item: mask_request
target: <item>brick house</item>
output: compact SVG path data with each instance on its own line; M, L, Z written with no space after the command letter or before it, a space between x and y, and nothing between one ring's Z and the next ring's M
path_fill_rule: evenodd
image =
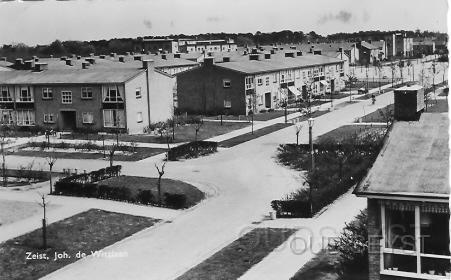
M227 113L237 115L247 115L250 111L257 113L263 110L280 108L283 100L301 100L306 98L306 91L309 86L313 95L322 95L339 90L344 87L343 76L344 78L343 60L321 55L304 55L300 50L276 53L253 53L231 60L225 56L223 62L215 63L213 57L206 57L202 67L196 68L177 74L177 87L178 109L182 112L198 114L216 114Z
M141 133L149 123L167 120L173 113L173 89L175 85L175 79L170 75L153 68L153 61L142 61L141 67L104 67L90 68L85 65L94 64L95 59L91 58L91 63L83 62L80 68L55 68L48 69L47 63L41 62L37 63L29 70L0 71L0 114L2 123L20 126L40 126L60 130L89 129L95 131L107 131L113 129L122 129L132 134Z
M450 239L449 224L450 215L449 204L449 162L448 133L449 123L447 113L424 113L418 122L396 122L381 152L367 176L356 188L354 192L357 196L367 197L368 203L369 273L369 280L426 279L450 279L451 261L449 246Z

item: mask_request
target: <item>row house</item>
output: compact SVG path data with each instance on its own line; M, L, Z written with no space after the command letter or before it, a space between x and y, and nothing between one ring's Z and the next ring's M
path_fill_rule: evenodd
M183 45L179 46L179 51L183 53L204 52L202 53L211 52L232 52L237 51L238 48L236 43L232 40L205 40L201 41L197 40L198 41L188 41Z
M177 85L178 107L181 112L201 114L218 114L224 112L239 115L247 115L251 111L257 113L262 110L280 108L284 102L302 101L307 99L309 94L314 95L322 95L337 91L344 87L344 61L339 59L320 55L304 55L300 51L274 55L269 53L261 54L253 53L233 62L228 58L220 63L215 63L214 57L205 57L203 66L181 73L177 75Z
M117 68L47 69L47 65L43 62L39 62L34 70L17 70L0 72L0 115L3 124L22 126L40 126L60 130L90 129L96 131L122 130L132 134L143 132L144 128L153 122L164 121L171 117L173 113L173 99L172 92L175 85L173 77L163 72L154 69L153 61L145 60L140 68Z
M387 58L400 57L411 57L413 54L413 38L409 37L408 38L406 34L400 33L393 33L385 38L387 54L386 55Z

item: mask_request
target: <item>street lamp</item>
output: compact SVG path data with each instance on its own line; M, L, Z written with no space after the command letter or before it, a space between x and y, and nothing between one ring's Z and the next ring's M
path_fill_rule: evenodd
M314 152L313 148L312 129L314 124L314 120L313 118L309 118L308 120L309 130L309 140L311 156L311 170L312 174L314 170ZM313 212L312 201L312 184L310 181L309 188L309 197L310 211L311 216Z

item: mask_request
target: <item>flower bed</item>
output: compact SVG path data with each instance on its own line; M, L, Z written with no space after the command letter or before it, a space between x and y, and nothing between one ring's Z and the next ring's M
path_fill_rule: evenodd
M204 156L216 152L218 143L209 141L197 141L188 143L172 148L168 151L168 160L175 161L179 159L183 159L196 158L200 156Z

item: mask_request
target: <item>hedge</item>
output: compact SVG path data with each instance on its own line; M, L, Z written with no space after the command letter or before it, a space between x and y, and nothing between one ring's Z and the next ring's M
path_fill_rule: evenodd
M303 218L307 218L311 217L310 204L307 200L273 200L271 203L272 208L276 211L276 216L278 217Z
M186 143L170 149L168 152L168 160L175 161L181 158L187 159L194 158L216 152L218 144L217 142L207 141L193 141L195 142Z

